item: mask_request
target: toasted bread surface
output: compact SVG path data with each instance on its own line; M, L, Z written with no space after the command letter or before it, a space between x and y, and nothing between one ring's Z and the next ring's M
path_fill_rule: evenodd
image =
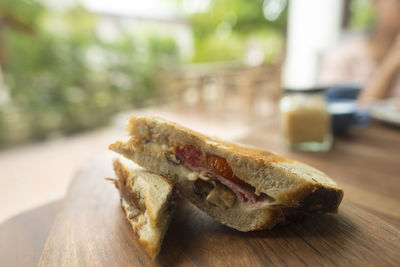
M115 159L113 163L115 172L118 178L114 182L121 195L121 205L125 212L127 218L133 229L138 235L140 243L143 245L149 255L154 259L158 254L162 245L162 241L168 227L173 211L172 199L173 189L173 185L171 181L161 176L147 171L133 163L127 160L121 159Z
M115 142L109 148L123 155L150 170L166 177L175 182L180 192L194 204L222 223L241 231L259 230L265 228L270 228L289 219L296 218L304 214L315 213L336 212L344 193L337 184L322 172L305 164L289 159L275 153L217 139L200 134L173 123L159 118L149 117L134 117L129 120L127 130L132 139L126 142ZM167 159L166 155L175 148L186 145L194 146L204 153L221 157L225 159L237 177L241 180L254 187L256 194L265 194L270 198L268 203L259 207L249 207L237 201L233 207L224 211L206 202L193 192L194 176L200 175L182 164L175 164Z

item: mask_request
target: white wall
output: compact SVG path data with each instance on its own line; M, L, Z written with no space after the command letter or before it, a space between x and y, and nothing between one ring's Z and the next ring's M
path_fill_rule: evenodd
M287 46L286 61L284 66L283 85L287 88L298 88L298 89L311 87L316 85L317 78L320 60L323 54L326 50L337 42L340 34L340 26L342 18L343 4L343 0L290 0L289 6Z

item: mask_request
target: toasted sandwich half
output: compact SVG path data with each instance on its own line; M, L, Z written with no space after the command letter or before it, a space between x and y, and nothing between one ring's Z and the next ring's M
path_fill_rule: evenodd
M169 224L174 209L173 200L173 185L171 181L159 175L151 173L138 166L129 160L119 159L115 159L113 163L114 168L117 178L114 182L121 195L121 203L127 218L131 225L134 231L138 234L139 240L149 255L154 259L159 253L163 239Z
M110 145L110 149L121 154L147 169L164 176L174 182L179 192L196 206L221 223L240 231L246 231L259 230L297 219L306 215L320 214L330 212L336 212L343 196L343 190L324 173L307 165L284 157L277 154L238 144L223 141L200 134L168 121L154 117L131 117L126 128L131 138L126 142L117 142Z

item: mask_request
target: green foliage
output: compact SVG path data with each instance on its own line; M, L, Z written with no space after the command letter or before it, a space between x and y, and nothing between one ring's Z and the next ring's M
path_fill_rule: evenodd
M97 17L78 7L65 14L51 14L33 1L22 0L3 2L2 16L6 13L21 25L25 25L28 20L19 19L26 16L32 18L26 25L33 29L31 30L11 25L0 29L0 38L6 55L3 68L5 82L10 95L10 100L0 106L0 146L32 139L42 139L54 134L72 133L106 124L111 116L118 111L144 106L151 99L153 70L161 63L177 63L177 47L174 41L168 37L145 36L133 36L121 30L116 40L108 41L101 39L96 32Z
M199 40L195 41L195 54L192 60L196 62L225 61L226 60L234 60L238 58L238 55L243 55L245 48L244 42L241 37L236 34L232 34L229 38L223 39L216 38L215 36L209 37Z
M38 19L44 10L43 6L36 1L30 0L0 0L0 18L7 20L12 20L31 25L38 23Z
M351 15L349 25L350 29L366 29L371 27L374 23L375 17L374 18L374 13L369 0L352 0L350 4L350 11Z
M242 0L213 0L208 11L201 13L196 13L191 16L191 21L195 43L195 55L193 61L198 62L229 60L236 60L242 58L246 48L246 42L250 39L257 39L261 44L266 42L279 44L279 47L274 46L273 53L277 54L282 47L284 37L286 28L287 14L287 8L285 8L281 15L274 21L270 21L264 18L263 11L263 0L256 0L252 1ZM271 54L271 50L266 53Z

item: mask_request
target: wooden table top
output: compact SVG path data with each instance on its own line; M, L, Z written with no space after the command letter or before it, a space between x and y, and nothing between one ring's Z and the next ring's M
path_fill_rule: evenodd
M392 229L390 232L396 236L400 233L368 213L369 212L396 227L400 229L400 200L399 196L400 188L399 182L400 176L400 130L376 124L362 130L352 131L349 136L336 138L333 149L329 152L319 153L286 151L282 146L280 137L276 130L276 123L271 121L253 130L244 138L240 142L275 151L314 166L327 173L344 188L345 194L342 212L347 219L367 222L368 227L364 224L364 230ZM0 260L0 266L21 266L34 265L34 261L39 258L39 252L43 247L44 240L49 230L49 225L53 220L57 204L42 207L40 211L24 213L0 225L0 234L2 238ZM315 225L310 221L302 230L294 228L289 230L296 234L310 231ZM167 237L164 247L172 245L178 245L180 239L174 240ZM275 240L274 249L284 249L278 243L288 241L284 238ZM391 247L400 241L392 236L387 238L392 239ZM129 242L136 242L133 234L127 236ZM277 233L263 234L274 238L282 234ZM358 210L360 215L358 220L351 211ZM22 240L28 240L24 246L19 246ZM177 217L177 221L182 225L182 217ZM212 229L221 229L221 227L213 225ZM324 219L327 223L331 223L329 217ZM124 230L129 230L129 225L125 224ZM233 233L223 227L223 232ZM117 216L123 217L120 209ZM378 242L385 241L379 239L373 239ZM291 245L300 246L299 242ZM367 212L357 209L361 207ZM354 221L346 221L351 225ZM315 234L308 237L314 239ZM201 221L208 220L202 217ZM171 232L178 230L172 228ZM19 247L13 250L13 246ZM223 235L222 238L229 238Z
M238 141L246 144L274 151L289 157L308 164L325 172L344 189L344 199L370 212L396 227L400 229L400 129L376 123L366 128L353 130L345 136L336 137L331 151L325 152L308 152L292 151L285 149L275 121L271 121L253 130L244 138Z
M243 233L221 225L186 201L180 202L169 227L159 256L154 262L148 257L126 219L119 203L119 194L112 184L103 177L114 177L111 164L114 155L105 155L87 164L76 176L69 190L62 209L58 213L37 266L247 266L313 266L317 265L328 266L364 266L374 263L383 266L395 266L400 264L400 231L374 216L345 201L340 206L339 213L314 217L297 224L292 224L258 232Z

